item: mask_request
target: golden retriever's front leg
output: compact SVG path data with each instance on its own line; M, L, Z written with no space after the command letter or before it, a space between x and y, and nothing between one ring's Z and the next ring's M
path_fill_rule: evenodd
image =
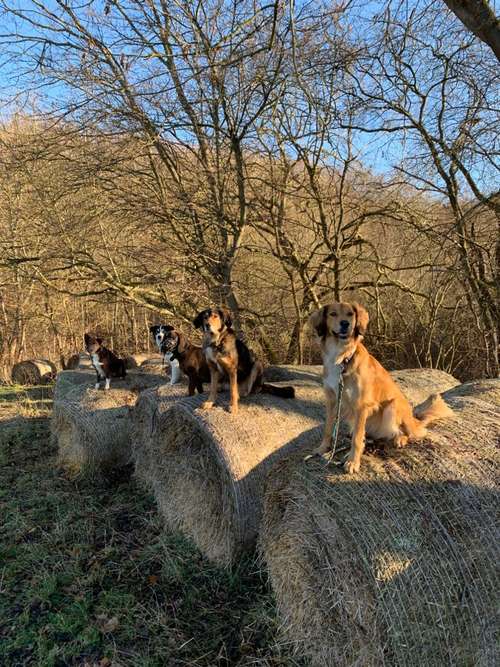
M307 459L315 455L321 455L325 453L330 449L332 442L332 435L336 414L336 395L334 391L325 387L326 411L326 418L324 428L322 441L319 447L315 449L312 453L305 458Z
M238 410L238 402L239 398L237 378L237 371L235 370L229 375L230 387L230 412L233 414L237 414Z
M220 374L218 370L211 367L210 369L211 377L211 382L208 399L201 405L201 408L207 410L213 407L215 400L216 400Z
M365 440L366 424L368 412L365 408L359 408L356 412L356 414L353 431L351 448L344 466L345 473L352 474L358 472L360 468L361 457L364 450Z

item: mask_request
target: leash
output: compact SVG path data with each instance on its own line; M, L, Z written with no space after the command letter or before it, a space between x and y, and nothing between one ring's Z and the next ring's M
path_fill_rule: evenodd
M346 364L343 361L341 371L339 377L337 401L337 407L335 421L332 434L332 446L330 452L326 458L327 464L331 464L336 453L338 440L341 406L344 383L343 375L345 371ZM334 465L341 465L341 462L335 462Z
M341 367L341 371L339 375L339 380L337 394L337 405L335 421L332 433L332 444L330 452L326 458L326 464L328 465L332 463L336 466L342 466L345 460L334 462L333 459L335 454L349 449L349 446L345 446L337 450L337 446L339 433L339 428L342 398L344 387L344 374L350 362L354 356L354 352L349 358L343 360L340 365ZM305 460L309 459L313 455L308 455Z

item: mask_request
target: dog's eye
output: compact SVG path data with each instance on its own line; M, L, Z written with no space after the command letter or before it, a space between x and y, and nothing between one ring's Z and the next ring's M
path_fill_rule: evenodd
M336 312L332 312L331 314L333 317L337 316L337 313Z
M348 318L349 317L351 317L354 315L352 314L354 313L351 312L347 313Z

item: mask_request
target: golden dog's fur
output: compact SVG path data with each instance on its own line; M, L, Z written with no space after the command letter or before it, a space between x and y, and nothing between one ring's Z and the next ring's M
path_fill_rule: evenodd
M320 341L324 363L323 378L327 412L323 438L320 447L313 453L322 454L329 450L336 413L336 401L340 375L346 362L344 373L344 390L341 403L341 416L352 428L352 443L344 468L347 473L359 472L361 458L364 448L365 434L374 439L388 440L399 447L406 445L409 441L423 438L426 434L426 427L430 422L453 414L439 394L431 395L417 415L413 413L411 406L389 374L368 351L361 341L368 325L369 317L367 312L360 304L341 302L327 305L311 315L310 322Z

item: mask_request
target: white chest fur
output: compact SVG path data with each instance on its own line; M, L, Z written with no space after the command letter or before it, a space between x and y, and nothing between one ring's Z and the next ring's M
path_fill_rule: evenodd
M340 378L342 366L333 363L325 367L325 373L323 381L324 386L332 390L337 394L338 392Z
M217 366L218 371L222 374L224 374L224 370L221 367L217 361L215 350L211 346L207 346L204 351L206 356L207 360Z
M335 340L328 340L323 349L323 364L324 368L323 379L323 383L325 387L333 391L338 395L339 385L343 369L342 362L346 359L346 355L352 355L353 350L346 350L346 346ZM347 395L351 395L353 390L352 381L348 377L344 376L344 390Z
M102 364L100 363L98 355L94 353L94 354L91 355L92 364L94 367L97 373L102 377L104 377L104 372L102 368Z

